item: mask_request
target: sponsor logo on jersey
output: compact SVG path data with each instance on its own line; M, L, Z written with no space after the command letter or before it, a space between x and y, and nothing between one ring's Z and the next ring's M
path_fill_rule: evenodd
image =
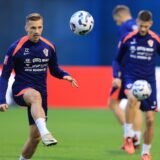
M24 55L28 55L30 52L29 53L29 48L25 48L25 50Z
M48 52L49 52L47 48L46 47L43 51L44 54L47 58L48 56Z
M150 40L147 41L148 45L151 47L153 47L154 41L150 39Z
M137 43L135 38L134 37L133 41L130 42L131 45L132 43L132 45Z
M130 46L130 49L131 53L135 53L136 51L136 46Z
M27 58L28 59L25 59L24 63L31 63L31 59Z

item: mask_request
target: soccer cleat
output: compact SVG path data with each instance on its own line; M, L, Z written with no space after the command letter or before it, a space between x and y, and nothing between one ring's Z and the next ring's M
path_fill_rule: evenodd
M151 160L151 155L149 154L144 154L143 153L142 158L141 160Z
M139 144L137 136L135 136L132 138L133 142L133 143L135 150L139 150L140 148L140 142Z
M135 151L132 138L130 137L128 137L125 139L124 146L121 148L129 154L133 154Z
M53 134L49 133L47 134L42 137L42 141L45 146L50 146L55 145L59 142L51 135Z
M134 147L135 150L139 150L140 148L140 144L136 142L138 142L138 140L137 136L135 136L132 138ZM121 148L123 150L125 150L124 144Z

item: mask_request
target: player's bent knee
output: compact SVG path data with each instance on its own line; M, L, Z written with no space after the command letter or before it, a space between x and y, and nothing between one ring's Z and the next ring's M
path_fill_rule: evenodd
M32 94L33 101L40 100L41 100L41 96L40 92L36 91L35 90Z
M24 99L29 103L31 103L35 102L40 101L42 100L40 92L36 91L38 90L32 89L28 89L24 94Z

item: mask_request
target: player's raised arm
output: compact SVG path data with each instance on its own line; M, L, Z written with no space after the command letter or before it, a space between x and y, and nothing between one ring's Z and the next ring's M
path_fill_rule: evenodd
M8 109L8 105L6 103L6 93L8 85L8 80L12 71L13 65L13 58L12 54L13 52L13 48L10 48L7 53L5 57L3 66L2 73L0 79L0 111L6 111Z
M118 50L116 55L114 59L112 64L113 70L113 77L116 78L121 78L121 67L124 55L125 55L126 47L125 43L122 42L124 41L121 41L118 46Z
M125 43L122 42L124 41L121 41L118 46L118 50L114 60L113 61L112 65L113 71L113 75L114 79L112 83L113 88L114 87L119 87L117 88L121 87L121 67L122 63L125 53L126 48Z
M55 52L53 49L53 52L51 56L51 58L49 62L49 68L51 75L52 75L57 78L66 80L70 82L71 82L72 86L74 87L78 87L77 82L74 78L73 79L71 75L70 77L70 74L64 71L58 66L57 57Z

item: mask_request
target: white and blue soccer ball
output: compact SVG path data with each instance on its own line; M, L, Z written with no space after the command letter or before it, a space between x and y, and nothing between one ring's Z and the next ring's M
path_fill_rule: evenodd
M70 20L70 28L75 34L80 35L85 35L92 31L94 24L94 20L91 14L85 11L79 11L75 12L71 17Z
M133 94L138 100L142 100L146 99L151 95L152 91L151 85L145 80L138 80L134 82L132 86L131 90Z

